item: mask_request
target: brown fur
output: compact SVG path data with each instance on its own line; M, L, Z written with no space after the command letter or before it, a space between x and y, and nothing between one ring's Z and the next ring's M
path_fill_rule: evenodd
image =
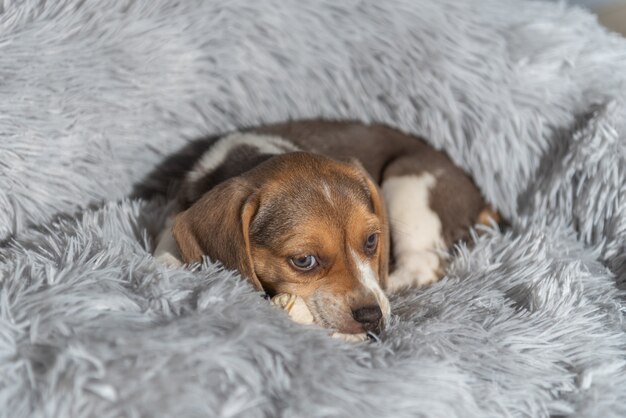
M200 261L203 255L222 262L225 267L238 270L259 289L263 289L271 294L286 293L298 295L307 301L317 322L346 333L364 332L363 326L353 318L353 311L363 307L377 306L376 296L363 286L358 277L359 273L347 249L361 250L369 233L380 233L379 244L369 261L383 285L387 277L388 247L388 229L382 201L375 185L358 165L334 161L328 158L308 153L292 153L273 158L238 176L224 182L207 192L199 201L177 216L173 228L173 233L185 262ZM319 267L303 273L291 267L287 259L313 253L319 260ZM325 197L324 185L310 180L313 171L326 181L330 181L331 200Z
M281 136L290 140L303 149L340 159L353 159L359 161L378 185L387 178L404 175L418 175L424 172L443 172L431 193L430 206L438 214L443 226L443 236L446 244L451 245L456 241L468 239L468 229L478 221L480 212L486 207L486 203L477 187L469 176L452 162L446 154L436 150L422 140L383 125L366 125L359 123L323 121L299 121L278 124L255 129L254 132Z
M288 140L303 151L277 155L264 154L252 144L239 146L231 151L218 167L184 188L181 204L186 210L176 217L173 233L185 262L200 261L203 255L223 263L226 268L236 269L256 287L272 294L287 293L303 297L318 324L346 333L364 332L364 325L355 320L355 310L381 305L380 296L365 286L357 264L364 260L375 273L382 289L387 285L390 260L389 222L377 185L391 177L432 173L438 180L430 191L429 206L441 221L443 242L448 246L458 240L467 239L469 228L479 219L484 222L486 203L472 180L443 153L434 149L421 140L385 126L349 122L299 121L254 128L251 133L279 136ZM288 258L313 254L320 260L319 266L308 272L299 271L289 264ZM363 253L364 239L372 232L379 232L379 241L374 256ZM356 261L353 255L354 250L359 255Z

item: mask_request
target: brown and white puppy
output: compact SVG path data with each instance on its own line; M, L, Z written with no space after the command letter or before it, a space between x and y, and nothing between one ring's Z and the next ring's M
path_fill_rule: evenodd
M349 335L376 330L391 311L386 294L404 287L428 285L441 276L445 252L454 242L468 238L469 228L477 222L486 204L472 180L445 155L420 140L385 126L347 122L301 121L268 126L223 137L204 154L189 173L180 196L181 210L173 221L172 234L162 234L155 256L173 264L179 255L185 263L199 261L205 255L231 269L236 269L258 289L272 294L287 293L302 297L318 324ZM393 260L392 272L388 275L390 255Z

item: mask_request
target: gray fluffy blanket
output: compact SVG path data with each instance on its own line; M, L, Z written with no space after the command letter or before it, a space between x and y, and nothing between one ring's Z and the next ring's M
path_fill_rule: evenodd
M200 1L29 0L3 2L0 7L0 417L253 417L257 416L314 417L545 417L549 416L626 417L626 343L623 288L626 282L626 40L601 28L588 12L560 4L510 0L220 0ZM209 262L194 271L157 266L151 254L167 200L154 197L160 172L199 139L257 123L309 117L346 118L382 122L424 137L473 174L480 187L514 224L508 232L488 231L472 249L459 248L445 280L427 289L407 292L392 299L393 321L378 343L354 345L330 339L321 330L297 325L268 304L235 274Z

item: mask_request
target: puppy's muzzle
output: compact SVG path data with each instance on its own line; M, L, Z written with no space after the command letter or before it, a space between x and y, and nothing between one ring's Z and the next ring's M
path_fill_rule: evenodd
M372 305L368 306L361 307L352 311L353 316L354 320L360 323L363 327L365 332L371 332L378 333L380 330L383 315L382 311L378 305Z

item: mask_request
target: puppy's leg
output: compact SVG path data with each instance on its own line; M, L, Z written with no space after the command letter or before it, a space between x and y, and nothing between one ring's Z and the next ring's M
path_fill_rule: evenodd
M157 245L154 254L155 259L160 263L169 267L179 267L183 265L182 257L179 252L178 247L172 233L172 227L174 219L173 215L167 219L163 230L157 239Z
M432 283L438 280L440 276L441 265L440 252L445 249L442 233L441 221L438 216L429 206L429 200L432 187L436 184L436 178L430 173L425 172L417 175L408 175L392 177L385 180L382 185L382 193L387 205L395 266L395 270L390 274L387 287L387 292L393 292L405 287L422 286Z
M381 187L388 211L392 244L392 251L395 261L395 269L389 276L387 291L392 292L404 287L421 286L433 283L442 277L448 248L456 241L469 239L469 230L478 219L480 213L486 206L481 194L467 174L457 167L442 153L430 152L405 156L391 162L385 170Z

